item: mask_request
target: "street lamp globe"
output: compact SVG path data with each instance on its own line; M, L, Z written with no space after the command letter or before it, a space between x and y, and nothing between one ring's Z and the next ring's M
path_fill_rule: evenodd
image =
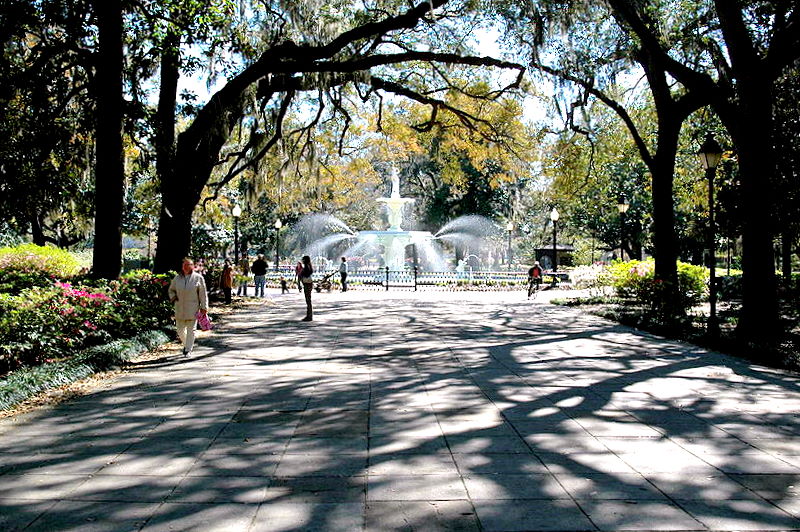
M559 219L559 213L554 205L554 207L550 213L550 218L553 224L553 233L552 256L553 275L552 286L555 287L557 283L557 278L555 274L558 268L557 245L557 222Z
M279 229L278 230L282 228L282 221L279 219L277 219L274 224L275 229Z
M630 206L625 197L621 195L618 201L617 206L620 216L620 260L624 260L624 247L625 225L625 214Z
M708 134L699 149L698 154L701 164L705 170L712 170L717 168L722 157L723 151L721 147L712 134Z
M232 212L232 216L237 219L241 216L242 212L241 207L237 204L233 207Z

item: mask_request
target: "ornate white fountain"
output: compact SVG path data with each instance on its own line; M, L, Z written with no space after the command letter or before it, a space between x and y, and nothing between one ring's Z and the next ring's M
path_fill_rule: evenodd
M385 230L353 231L339 219L327 214L315 214L304 217L298 230L307 234L317 235L304 250L304 254L319 258L327 267L339 263L330 261L330 249L346 242L349 247L340 254L349 257L358 256L381 257L381 267L387 267L392 271L401 271L412 267L406 260L407 249L412 243L415 259L422 260L427 271L443 271L450 269L442 251L441 242L458 243L465 248L478 249L482 238L490 234L494 224L490 220L474 215L461 216L445 225L434 235L427 231L408 231L403 228L405 208L416 199L401 197L399 174L394 168L390 174L391 190L389 197L380 197L375 200L385 205L389 228Z
M368 242L381 245L383 250L384 265L391 270L402 270L406 268L405 258L406 254L406 247L411 244L429 244L433 237L431 233L426 231L407 231L402 228L404 207L408 204L413 203L415 199L401 197L399 177L396 169L392 169L391 177L391 192L390 197L381 197L376 200L386 205L389 225L388 229L384 231L359 231L356 235L359 240L364 240Z

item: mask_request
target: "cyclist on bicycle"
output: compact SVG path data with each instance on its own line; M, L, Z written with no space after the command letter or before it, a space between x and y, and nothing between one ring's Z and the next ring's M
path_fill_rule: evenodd
M542 277L543 271L538 261L535 261L532 267L528 271L528 297L530 297L534 290L538 291L540 286L542 282Z

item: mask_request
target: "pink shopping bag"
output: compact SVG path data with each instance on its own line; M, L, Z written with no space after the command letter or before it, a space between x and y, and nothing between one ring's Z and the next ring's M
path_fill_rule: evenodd
M204 314L198 311L196 315L198 325L202 331L206 331L211 330L213 327L212 319L208 314Z

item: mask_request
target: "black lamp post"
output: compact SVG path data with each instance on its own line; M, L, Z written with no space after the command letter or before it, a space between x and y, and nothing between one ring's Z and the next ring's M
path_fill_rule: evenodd
M707 326L707 330L710 337L717 337L719 333L719 327L716 310L717 297L716 290L715 232L714 227L715 210L714 195L714 180L717 167L722 157L722 149L712 134L708 134L698 152L701 163L705 171L708 184L709 219L708 238L709 258L708 262L709 272L709 296L710 312Z
M238 204L233 207L232 211L232 215L234 219L234 262L237 266L239 263L239 240L238 236L239 232L239 218L242 212Z
M151 244L152 232L153 230L151 221L148 217L147 228L147 259L148 269L152 268L151 261Z
M554 206L550 214L550 218L553 224L553 266L553 276L552 285L555 286L556 284L556 277L555 273L558 267L557 256L557 222L559 218L559 214L556 208Z
M274 226L276 233L275 256L275 272L279 271L279 232L282 226L282 222L280 219L276 219Z
M618 210L620 214L620 225L621 229L620 242L620 260L624 260L624 236L625 218L625 214L630 206L623 195L619 200L617 206Z
M508 266L510 272L512 261L512 235L514 228L513 222L509 221L506 226L506 228L508 235L507 256Z

